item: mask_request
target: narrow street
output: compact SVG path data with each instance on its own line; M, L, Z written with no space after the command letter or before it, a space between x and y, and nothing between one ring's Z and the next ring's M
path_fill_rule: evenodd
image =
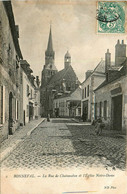
M44 121L33 131L31 135L24 140L18 144L17 148L2 162L2 168L21 168L25 169L27 168L31 169L35 168L40 168L45 169L54 167L58 168L58 169L62 167L66 168L75 167L83 168L83 167L87 168L96 167L102 167L106 169L114 169L118 168L124 171L125 167L125 145L126 143L124 137L115 137L107 132L103 131L102 136L96 136L94 132L94 126L89 125L91 124L77 123L69 119L58 118L60 119L51 119L50 122Z

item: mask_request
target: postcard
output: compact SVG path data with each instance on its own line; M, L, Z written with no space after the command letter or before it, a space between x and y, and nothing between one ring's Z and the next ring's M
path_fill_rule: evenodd
M90 0L20 0L4 1L0 0L0 127L1 155L0 159L1 167L1 194L79 194L83 193L108 194L127 194L126 147L127 111L127 1L118 0Z

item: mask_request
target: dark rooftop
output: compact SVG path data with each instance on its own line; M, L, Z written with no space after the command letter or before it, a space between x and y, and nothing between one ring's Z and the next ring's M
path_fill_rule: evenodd
M12 37L14 42L15 48L19 57L22 59L23 59L23 58L20 48L18 38L18 34L16 29L18 28L16 27L14 17L12 8L11 1L3 1L3 4L5 8L8 18L11 31Z
M101 88L116 80L121 77L127 74L127 58L122 65L120 66L122 67L117 68L113 70L114 69L109 69L108 74L108 79L105 80L101 85L97 87L94 91L96 91Z

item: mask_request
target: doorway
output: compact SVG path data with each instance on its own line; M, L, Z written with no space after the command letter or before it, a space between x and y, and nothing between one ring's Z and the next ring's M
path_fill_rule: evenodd
M13 123L13 119L12 106L13 95L12 92L10 92L9 97L9 124L8 128L9 132L9 136L10 135L14 134L12 132Z
M112 98L112 112L113 126L113 130L116 130L121 131L122 129L122 95L118 95L118 96Z
M33 120L34 110L33 103L29 102L29 121Z
M88 101L89 100L83 102L83 113L82 118L84 122L88 120Z
M23 112L23 116L24 120L23 118L24 124L25 125L26 124L25 119L26 115L25 114L25 109Z

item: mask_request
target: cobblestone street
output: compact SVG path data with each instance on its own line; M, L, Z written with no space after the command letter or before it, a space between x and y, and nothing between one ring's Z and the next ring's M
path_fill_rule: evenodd
M66 168L73 167L77 167L81 168L83 167L87 168L96 167L102 167L106 169L114 169L118 168L124 171L125 167L125 138L121 137L115 137L111 135L109 137L108 132L103 131L103 134L100 136L96 136L94 132L94 127L90 125L77 123L68 119L52 119L50 122L44 121L33 131L31 135L26 138L21 142L18 145L11 155L6 158L2 163L2 169L13 168L21 168L25 169L27 168L31 169L36 168L41 168L45 169L53 167L57 167L58 169L62 167Z

